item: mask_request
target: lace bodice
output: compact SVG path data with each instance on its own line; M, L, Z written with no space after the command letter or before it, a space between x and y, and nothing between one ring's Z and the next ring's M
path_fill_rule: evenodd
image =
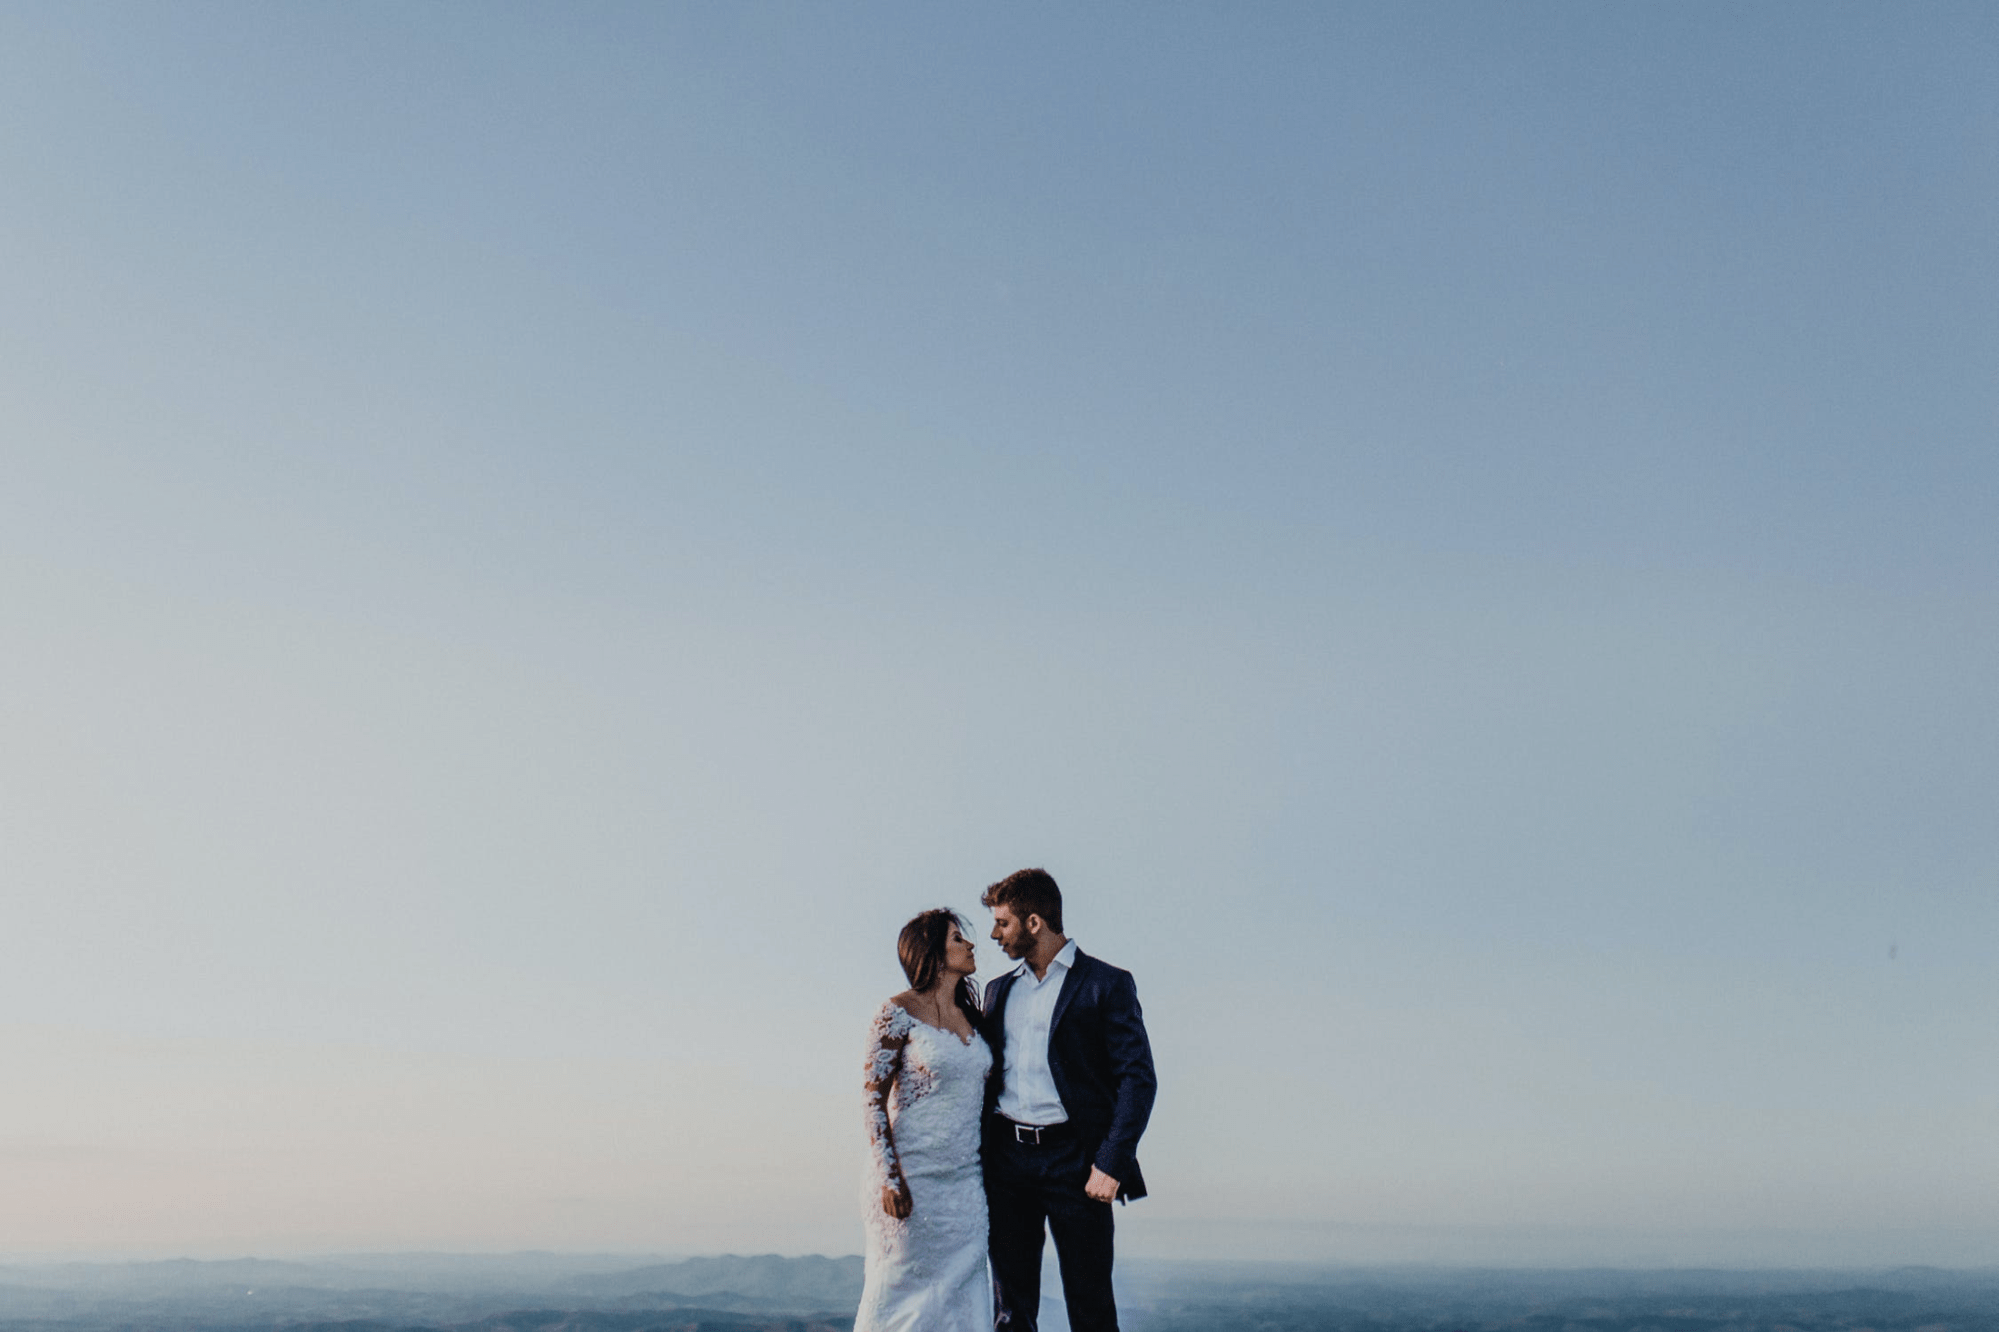
M975 1033L968 1043L948 1031L917 1020L898 1005L890 1001L882 1006L871 1023L864 1084L868 1136L879 1184L892 1184L898 1170L907 1169L903 1158L912 1147L948 1159L976 1160L980 1114L991 1057L986 1042Z

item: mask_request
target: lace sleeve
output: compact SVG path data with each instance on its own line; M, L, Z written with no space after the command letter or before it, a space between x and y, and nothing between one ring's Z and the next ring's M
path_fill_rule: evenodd
M893 1182L899 1175L899 1163L893 1141L887 1107L891 1089L901 1071L903 1051L907 1044L913 1019L895 1004L884 1004L873 1020L864 1071L864 1084L867 1132L878 1179L885 1185Z

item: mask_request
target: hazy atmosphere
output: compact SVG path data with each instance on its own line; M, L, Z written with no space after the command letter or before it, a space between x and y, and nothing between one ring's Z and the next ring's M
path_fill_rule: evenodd
M1120 1252L1133 1257L1530 1264L1990 1264L1999 1238L1999 9L1983 5L832 6L827 5L0 6L0 891L0 1255L159 1257L376 1250L857 1253L865 1023L902 981L894 934L916 910L955 905L979 926L981 977L1000 970L979 890L1024 864L1054 872L1079 946L1135 973L1161 1081L1141 1156L1153 1196L1118 1212Z

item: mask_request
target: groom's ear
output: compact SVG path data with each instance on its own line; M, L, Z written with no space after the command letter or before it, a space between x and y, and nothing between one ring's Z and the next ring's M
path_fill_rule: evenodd
M1024 926L1030 937L1038 936L1046 930L1046 922L1038 913L1029 913L1025 919Z

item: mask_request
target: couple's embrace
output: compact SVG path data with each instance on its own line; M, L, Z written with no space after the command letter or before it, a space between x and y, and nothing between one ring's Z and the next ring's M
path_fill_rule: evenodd
M1115 1329L1112 1202L1145 1196L1135 1150L1152 1108L1157 1083L1132 975L1081 952L1064 936L1060 889L1046 871L1030 868L990 886L981 899L994 916L991 936L1019 965L990 983L982 1000L971 981L976 957L964 920L945 908L924 912L903 927L897 949L911 988L883 1004L872 1025L865 1080L870 1159L862 1199L867 1236L866 1274L856 1329L1036 1329L1045 1225L1055 1241L1072 1328Z

